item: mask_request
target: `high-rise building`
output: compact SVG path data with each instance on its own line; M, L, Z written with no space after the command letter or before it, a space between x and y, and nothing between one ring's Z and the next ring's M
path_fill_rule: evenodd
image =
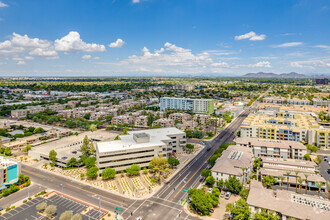
M173 109L187 111L191 111L195 113L203 113L210 114L214 112L214 100L212 99L197 99L183 98L167 97L163 97L161 98L160 99L160 110L163 111L169 109Z

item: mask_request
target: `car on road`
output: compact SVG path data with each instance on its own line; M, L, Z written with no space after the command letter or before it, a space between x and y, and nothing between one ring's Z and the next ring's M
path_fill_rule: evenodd
M210 193L212 193L212 188L209 188L207 192Z
M228 200L230 198L231 194L231 192L227 192L225 198L226 199Z
M136 220L142 220L142 217L137 217Z
M220 197L224 197L225 196L225 192L223 190L220 195Z

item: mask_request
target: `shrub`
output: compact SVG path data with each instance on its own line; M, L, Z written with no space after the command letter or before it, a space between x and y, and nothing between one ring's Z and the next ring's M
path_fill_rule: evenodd
M11 209L12 208L8 207L4 210L7 212L11 210Z

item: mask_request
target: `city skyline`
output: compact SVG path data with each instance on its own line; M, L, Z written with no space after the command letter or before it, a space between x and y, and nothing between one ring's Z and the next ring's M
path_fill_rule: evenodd
M14 1L0 0L0 76L151 76L196 76L208 74L220 76L238 76L251 72L272 72L276 73L295 72L306 74L330 74L330 47L328 27L330 18L330 4L325 1L248 1L183 1L145 0L105 1L66 1L46 2L38 0L28 2L20 0Z

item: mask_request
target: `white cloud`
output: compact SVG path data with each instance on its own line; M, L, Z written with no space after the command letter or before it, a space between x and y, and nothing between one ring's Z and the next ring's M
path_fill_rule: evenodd
M255 64L249 64L248 67L253 68L271 68L271 63L268 61L261 61Z
M218 63L212 63L211 66L214 67L219 67L228 68L229 67L228 63L224 62L220 62Z
M94 43L87 43L82 40L79 33L74 31L72 31L67 35L65 36L60 39L55 40L55 50L69 53L81 51L90 52L102 52L106 51L105 46Z
M122 39L118 38L115 42L110 43L109 46L111 48L121 48L125 43Z
M25 65L26 64L25 61L19 61L18 60L17 65Z
M99 57L93 57L94 60L99 60L101 58Z
M54 49L50 48L37 48L28 53L32 56L44 57L52 59L56 59L58 58L58 54Z
M314 47L328 50L330 50L330 46L328 45L317 45Z
M17 57L26 53L29 53L29 55L49 58L50 57L57 57L57 52L54 50L51 42L47 40L43 40L38 38L31 38L27 36L29 35L21 35L14 33L13 33L10 39L3 42L0 42L0 56L6 56L10 55L16 57Z
M252 41L258 41L266 39L266 35L264 34L257 35L255 32L251 31L251 32L241 35L237 36L235 36L235 40L241 40L248 39Z
M27 60L34 60L34 57L29 56L25 56L24 59Z
M9 6L1 1L0 2L0 8L4 7L8 7Z
M23 61L24 59L23 58L15 57L13 58L12 59L12 60L17 61Z
M84 55L83 54L82 59L86 60L87 59L91 59L93 57L90 55Z
M297 68L306 68L310 69L321 68L329 68L330 66L330 58L323 58L321 59L313 59L309 60L295 61L290 63L291 66Z
M299 46L303 44L302 42L288 42L290 43L285 43L278 45L272 46L275 48L283 48L294 47Z
M133 4L140 3L140 0L132 0L132 2Z

